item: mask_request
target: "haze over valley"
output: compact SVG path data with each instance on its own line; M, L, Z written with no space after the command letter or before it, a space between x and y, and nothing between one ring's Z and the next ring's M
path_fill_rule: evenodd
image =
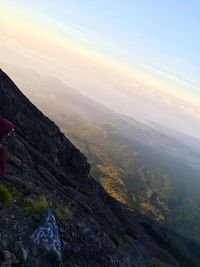
M200 257L200 83L199 75L200 63L199 51L200 39L198 31L200 6L198 0L186 1L117 1L51 1L0 0L0 117L9 118L16 126L16 130L5 142L8 146L8 175L2 178L0 185L0 205L2 188L11 197L8 206L2 204L1 212L6 214L8 221L16 217L18 234L23 220L26 228L22 231L24 244L29 252L27 258L29 262L34 262L29 242L29 231L36 227L46 210L50 210L58 223L58 234L61 238L61 252L65 265L84 267L199 267ZM13 229L9 232L2 222L3 235L8 233L10 243L15 243L18 238ZM0 243L0 254L13 247L5 246L4 251Z

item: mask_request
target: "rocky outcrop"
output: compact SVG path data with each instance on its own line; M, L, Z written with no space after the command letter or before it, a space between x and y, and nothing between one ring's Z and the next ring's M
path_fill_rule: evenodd
M146 232L134 214L109 196L99 184L89 175L90 167L87 160L61 132L57 126L40 112L21 92L5 73L0 70L0 116L5 117L13 122L16 126L15 132L7 140L9 163L9 168L7 176L1 178L0 184L4 184L5 194L9 194L7 201L0 195L0 241L0 258L1 266L23 266L32 267L37 266L50 267L49 259L52 265L61 262L60 250L61 250L63 266L72 267L78 266L83 267L100 267L104 266L127 267L147 267L153 259L159 259L163 266L179 266L176 260L167 252L167 248L163 246L162 241L155 238ZM52 213L42 215L45 209L50 209ZM57 221L55 224L54 215ZM49 233L47 229L52 229Z
M90 167L84 155L80 153L68 139L66 139L54 122L53 122L46 117L23 95L17 87L3 71L0 71L0 82L1 99L0 97L1 116L6 117L11 120L15 122L16 128L22 137L34 148L40 153L47 159L52 162L53 165L61 170L77 175L87 177L90 171Z

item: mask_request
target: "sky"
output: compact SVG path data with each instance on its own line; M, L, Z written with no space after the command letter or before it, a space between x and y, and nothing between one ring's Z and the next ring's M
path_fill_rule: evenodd
M1 14L6 17L10 15L13 22L31 23L33 26L40 27L44 31L52 33L52 39L60 39L60 42L70 42L69 46L75 43L79 51L94 57L98 57L98 60L114 66L129 75L138 75L139 78L145 76L150 83L156 84L170 91L175 90L177 94L184 94L200 98L200 94L199 90L200 80L198 71L200 70L200 53L197 52L200 45L200 36L199 32L200 24L199 16L200 4L199 0L175 0L162 1L156 0L143 0L139 1L129 0L124 1L118 0L98 0L94 1L88 0L78 0L74 1L60 0L56 1L52 0L0 0Z
M160 91L200 108L200 55L199 51L200 43L200 22L199 18L200 10L200 0L170 0L166 1L154 0L108 0L76 0L72 1L64 0L0 0L0 61L18 65L47 74L56 76L81 90L90 96L102 102L105 97L121 93L126 99L131 91L140 88L143 93L149 94L155 90ZM187 108L193 116L196 109ZM124 110L127 114L132 113ZM121 110L123 105L119 105Z

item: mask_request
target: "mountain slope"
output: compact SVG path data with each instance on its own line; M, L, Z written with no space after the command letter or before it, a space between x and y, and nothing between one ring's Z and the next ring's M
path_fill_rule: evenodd
M104 190L89 174L90 167L85 158L60 131L58 127L38 110L19 90L6 74L0 71L0 116L8 118L16 124L16 132L7 139L9 154L9 171L7 176L1 178L1 188L4 188L4 193L9 194L9 199L4 198L0 195L1 214L0 253L9 256L3 251L8 250L12 253L12 259L7 260L7 267L14 263L18 266L38 266L37 258L35 258L32 250L30 236L38 226L38 221L43 210L48 207L56 214L59 225L59 231L62 243L63 266L72 266L90 267L99 266L149 266L152 261L162 262L162 266L179 266L176 260L167 252L170 248L165 239L167 237L158 234L135 218L126 208L110 197ZM23 252L23 257L20 257L19 250ZM2 255L0 260L4 261ZM52 266L48 262L47 266Z
M88 158L92 167L92 172L95 176L104 186L111 195L123 203L129 203L132 207L136 205L144 212L157 219L167 218L167 225L173 223L172 228L176 227L180 234L185 234L189 238L193 237L195 241L199 241L199 228L195 221L198 216L200 181L199 183L199 174L200 158L197 147L200 143L196 140L195 145L196 149L188 136L179 135L179 137L164 133L168 131L160 131L132 119L113 112L100 104L93 101L62 82L52 77L38 76L38 74L28 70L18 70L16 67L13 72L11 71L24 91L34 103L57 123L65 134L73 141ZM182 211L182 216L175 216L177 209ZM194 226L192 229L188 226L192 219ZM180 204L175 205L175 210L171 207L175 202ZM172 220L169 211L173 211ZM188 225L185 221L185 215L187 217ZM188 142L181 141L187 138ZM173 218L178 218L176 223ZM184 230L180 228L185 225ZM177 195L178 202L175 200ZM188 211L192 211L191 215Z
M49 77L41 75L31 70L20 68L16 66L6 65L6 69L11 73L15 80L22 90L33 102L37 104L43 112L52 118L58 123L66 123L67 119L78 115L81 119L85 119L102 126L111 127L111 130L120 135L145 146L151 146L170 156L184 160L186 163L199 170L200 160L200 156L198 150L200 146L200 141L187 135L186 136L177 132L175 136L172 130L168 130L162 126L164 129L157 127L152 123L144 124L133 119L119 114L110 110L101 104L97 103L73 88L72 88L61 81L53 77Z
M111 196L130 207L135 212L137 210L155 221L150 223L154 225L159 225L167 228L167 235L173 243L177 245L183 252L186 257L198 260L198 255L200 238L199 225L199 209L200 205L199 192L200 187L199 178L199 157L197 152L193 153L193 147L186 142L185 144L180 142L175 138L165 134L129 118L125 117L113 112L101 105L84 96L77 91L52 77L39 76L35 73L31 71L26 71L23 76L23 79L18 78L18 84L21 84L24 92L49 116L56 121L62 130L73 142L88 158L91 165L91 172L94 176L96 180L100 181L106 190Z

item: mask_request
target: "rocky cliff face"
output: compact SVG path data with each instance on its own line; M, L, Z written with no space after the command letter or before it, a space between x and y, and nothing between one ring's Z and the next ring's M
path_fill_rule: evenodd
M180 266L176 260L167 252L167 247L162 242L162 238L155 232L147 231L132 213L109 196L103 189L90 175L90 167L87 160L61 132L57 126L40 112L20 91L5 73L0 70L0 116L11 120L16 126L15 132L6 140L8 148L9 167L7 176L0 179L0 266L57 266L52 258L41 249L35 253L32 237L34 232L40 227L44 211L51 210L57 220L59 238L61 242L62 266L99 267L106 266L127 267L131 266L146 267L154 263L163 266Z

